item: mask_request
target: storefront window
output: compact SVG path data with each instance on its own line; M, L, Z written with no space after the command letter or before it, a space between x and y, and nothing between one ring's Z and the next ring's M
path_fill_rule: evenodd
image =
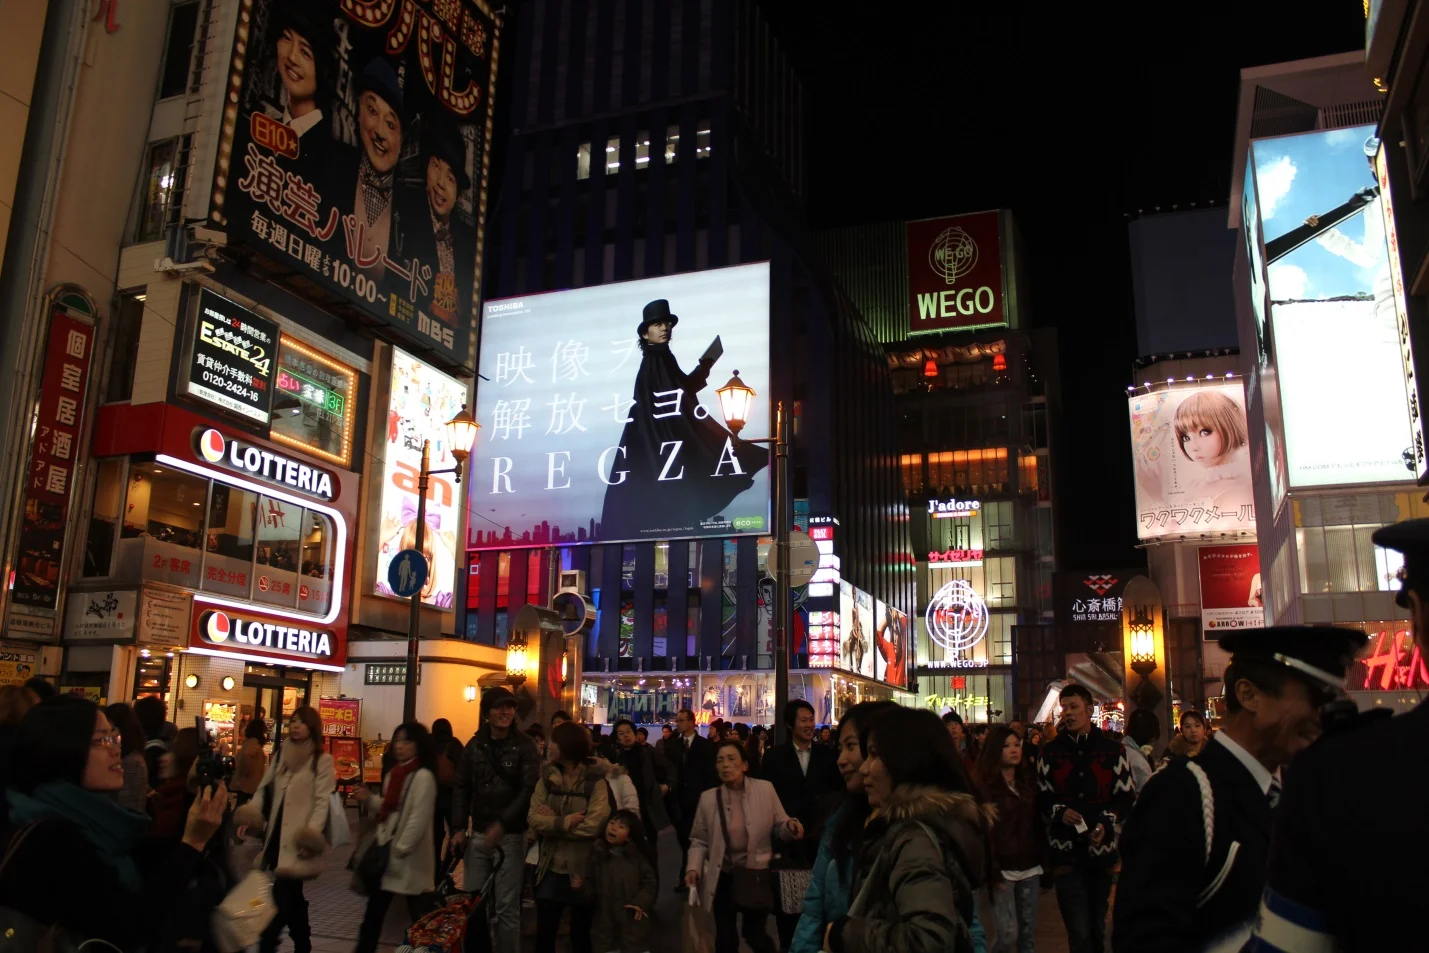
M656 542L655 552L654 588L658 590L667 589L669 585L669 542Z
M255 571L256 577L252 598L258 602L291 607L295 605L300 584L298 577L301 560L301 536L304 511L301 507L265 495L259 497L255 521L257 525Z
M207 557L202 585L205 590L246 599L249 594L254 551L254 525L259 496L248 491L215 483L210 501L207 540Z
M298 607L301 611L323 614L330 608L332 599L333 557L335 538L331 519L325 515L308 510L303 515L301 579L298 589Z
M999 557L985 560L984 567L985 582L984 595L989 606L1015 606L1017 602L1016 591L1016 557Z
M1302 593L1320 593L1389 591L1397 588L1396 576L1402 559L1373 545L1371 535L1379 526L1351 525L1300 528L1296 530Z
M123 481L124 460L120 458L100 460L87 538L83 573L84 577L104 577L110 574L115 544L119 529L119 515L124 486Z
M146 580L197 589L200 583L204 510L209 481L151 463L140 463L130 468L119 552L119 569L125 574L136 574Z

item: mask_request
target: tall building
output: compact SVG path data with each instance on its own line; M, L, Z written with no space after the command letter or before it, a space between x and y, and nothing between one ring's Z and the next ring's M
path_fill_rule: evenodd
M581 718L600 723L627 714L642 722L667 721L686 704L707 718L773 723L772 588L766 581L769 522L760 503L735 520L716 519L669 534L658 520L633 526L629 503L616 520L606 488L621 481L627 446L617 425L608 452L587 460L555 443L533 458L533 440L597 433L591 374L631 373L644 352L632 353L643 307L665 300L682 322L669 344L688 374L716 332L724 350L705 350L707 380L692 392L697 417L721 417L714 391L746 359L767 367L768 388L742 437L769 436L763 410L782 400L793 415L791 503L795 521L818 539L821 573L800 592L792 638L794 694L811 700L824 723L857 699L890 696L906 683L907 640L896 633L914 604L906 503L900 488L889 368L875 336L811 254L804 215L803 89L752 2L599 3L540 0L515 6L509 25L515 69L510 88L510 128L501 130L506 168L490 229L483 349L482 435L468 497L471 508L466 634L481 645L506 646L517 609L549 600L559 571L595 605L595 620L579 646ZM869 627L855 665L840 643L840 583L866 596ZM660 513L685 491L673 438L646 509ZM523 371L537 353L547 380L569 384L559 394L520 390L541 379ZM623 422L630 378L622 378L603 413ZM618 333L620 353L599 368L583 363ZM722 325L708 316L737 298L742 303ZM621 302L618 323L604 324L611 301ZM585 414L576 433L573 405ZM756 353L768 337L768 360Z
M915 669L919 703L940 711L952 708L971 721L990 722L1022 715L1014 694L1014 626L1050 621L1056 549L1051 436L1059 386L1056 331L1027 329L1019 242L1010 212L994 211L920 221L884 223L821 232L818 245L843 288L873 325L882 341L896 396L901 491L910 515L915 577Z
M416 494L424 440L436 470L452 466L453 433L443 425L471 400L489 140L501 24L485 0L458 0L434 10L323 1L205 0L98 5L59 0L4 9L6 35L35 39L32 90L6 87L30 114L14 125L16 202L0 267L5 361L14 363L3 441L6 590L1 593L0 681L39 675L100 701L160 696L174 721L203 715L225 744L253 717L280 718L301 703L320 707L329 732L348 737L339 765L360 766L359 737L375 738L401 721L410 602L394 597L394 559L420 536L432 569L418 593L423 678L417 716L452 718L459 733L475 728L475 706L452 705L505 663L500 652L455 639L463 511L450 473L433 476L423 525Z

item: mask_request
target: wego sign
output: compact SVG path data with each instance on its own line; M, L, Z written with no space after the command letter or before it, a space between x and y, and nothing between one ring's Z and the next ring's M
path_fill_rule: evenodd
M911 334L1001 326L1009 324L1005 310L1001 244L1000 212L992 211L908 223L907 232L909 279L909 319Z

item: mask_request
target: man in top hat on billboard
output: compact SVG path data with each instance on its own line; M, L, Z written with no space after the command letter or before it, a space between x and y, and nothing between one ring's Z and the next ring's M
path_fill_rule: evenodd
M1321 735L1323 708L1343 693L1346 673L1367 637L1360 631L1330 626L1286 626L1232 632L1220 644L1232 657L1224 675L1226 718L1219 732L1194 759L1179 758L1149 779L1125 826L1121 841L1122 863L1113 918L1113 950L1117 953L1191 953L1240 950L1250 937L1260 902L1270 850L1273 813L1281 792L1276 772ZM1346 836L1341 825L1335 835Z
M368 63L359 79L359 97L357 113L360 145L354 177L355 189L349 239L357 248L356 264L371 280L380 280L385 272L384 255L397 262L400 257L399 238L401 231L399 216L393 201L397 167L403 147L404 124L402 91L395 71L385 59L377 58Z
M633 539L698 528L702 521L717 516L742 492L752 486L754 474L769 463L767 449L737 439L699 405L698 392L706 386L711 369L723 350L717 335L691 374L683 373L669 346L678 318L665 298L646 303L637 330L642 357L635 381L632 406L608 475L599 537L606 540Z
M1420 852L1429 840L1429 813L1423 802L1429 786L1429 706L1422 702L1407 713L1391 718L1383 708L1358 713L1346 705L1342 725L1291 765L1276 820L1267 881L1251 949L1258 951L1379 951L1423 948L1422 929L1411 903L1429 893L1429 868ZM1410 685L1415 675L1425 680L1424 657L1429 651L1429 519L1414 519L1383 527L1372 534L1373 543L1404 555L1397 603L1409 612L1410 622L1395 623L1396 627L1412 627L1415 648L1399 660Z
M474 245L465 239L475 231L463 228L459 238L453 214L461 194L472 188L466 169L466 143L456 130L440 120L426 122L422 137L422 189L406 189L403 204L403 254L413 261L412 267L430 266L432 276L426 281L427 295L416 304L433 317L450 326L458 326L462 315L470 315L475 263Z

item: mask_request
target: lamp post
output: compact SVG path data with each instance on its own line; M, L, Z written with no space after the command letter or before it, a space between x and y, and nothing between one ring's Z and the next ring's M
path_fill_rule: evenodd
M773 548L775 585L774 617L775 635L775 742L781 744L788 741L788 727L784 724L782 711L789 694L789 663L787 637L791 607L789 549L791 522L788 477L789 427L785 401L776 402L775 417L775 436L771 438L747 439L748 443L773 445L775 452L774 484L775 540ZM737 368L728 383L717 390L723 417L730 432L737 437L747 422L755 392L740 379Z
M423 552L425 529L425 511L429 480L432 475L454 473L456 484L460 484L464 465L480 427L464 404L458 414L444 425L451 453L457 464L452 468L430 471L430 440L423 439L421 463L418 487L418 502L414 548L419 553ZM413 721L416 717L416 705L421 597L421 590L410 596L410 610L404 693L403 721ZM428 573L434 568L428 565Z

